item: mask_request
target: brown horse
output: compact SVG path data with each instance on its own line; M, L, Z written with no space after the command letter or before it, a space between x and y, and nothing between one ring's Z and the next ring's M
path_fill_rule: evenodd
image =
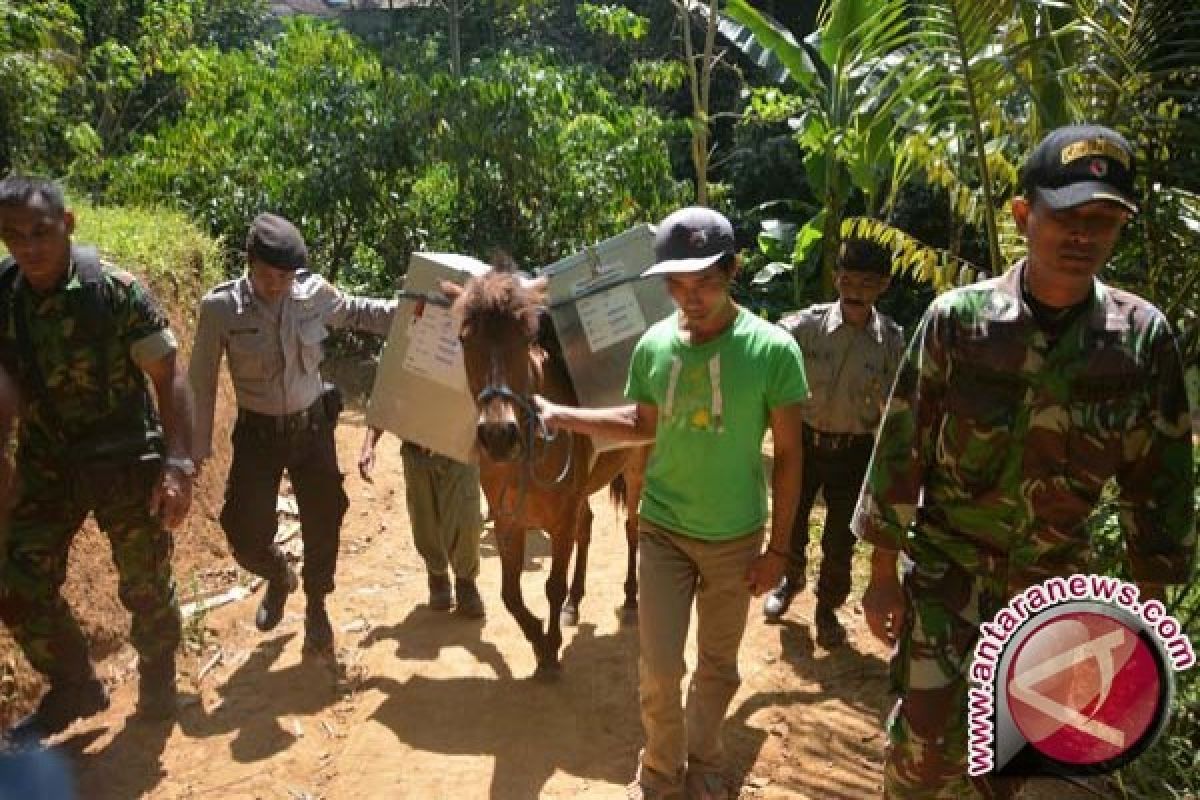
M532 399L536 393L558 403L579 404L560 353L546 330L550 323L544 307L545 280L527 283L513 273L494 271L472 279L463 287L443 283L443 292L456 298L454 307L461 320L460 334L469 387L476 398L481 482L493 518L502 565L502 599L532 645L538 660L536 676L551 677L560 670L558 655L562 640L560 624L575 625L583 596L593 515L587 498L612 483L615 497L623 493L634 510L642 483L643 447L610 450L597 454L589 437L545 430ZM520 586L527 529L540 528L551 536L552 564L545 588L550 610L546 626L525 606ZM628 551L623 620L636 615L636 520L631 509L626 527ZM576 555L569 595L566 575L573 549Z

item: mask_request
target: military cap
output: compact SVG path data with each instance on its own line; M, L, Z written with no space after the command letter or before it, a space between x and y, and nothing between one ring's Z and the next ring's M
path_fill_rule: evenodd
M1133 149L1123 136L1107 127L1096 125L1070 125L1050 131L1030 154L1023 167L1021 178L1022 187L1027 194L1036 191L1037 197L1056 210L1069 209L1094 200L1106 200L1119 204L1132 213L1138 210L1134 195L1135 161Z

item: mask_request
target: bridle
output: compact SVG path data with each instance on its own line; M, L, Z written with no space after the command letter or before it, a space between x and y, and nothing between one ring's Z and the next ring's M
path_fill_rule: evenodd
M511 516L514 520L520 517L530 484L545 489L554 488L565 481L573 463L573 434L569 431L560 432L549 430L530 396L521 394L511 389L503 379L500 370L493 368L491 381L481 389L476 398L476 407L480 409L493 400L500 399L508 402L519 411L517 425L523 436L517 460L519 466L518 499ZM551 447L559 440L561 433L565 433L566 452L562 468L556 476L547 479L538 475L538 468L548 457ZM494 513L498 516L502 513L504 493L509 489L505 485ZM532 367L528 367L529 371L528 385L534 386ZM524 426L521 422L519 414L525 415Z

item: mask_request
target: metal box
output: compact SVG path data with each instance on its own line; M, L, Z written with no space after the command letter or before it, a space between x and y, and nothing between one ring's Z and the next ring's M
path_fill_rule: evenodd
M440 298L439 282L448 280L462 286L470 277L488 272L491 267L473 258L457 254L415 253L411 257L403 292L379 364L367 411L367 423L463 463L476 461L475 443L477 412L467 382L458 331L460 326L448 308L428 300Z
M648 327L673 312L674 307L661 277L641 278L642 273L654 263L654 234L650 225L641 225L547 266L540 272L548 278L548 304L580 405L587 407L603 407L627 404L624 392L630 360L637 341Z

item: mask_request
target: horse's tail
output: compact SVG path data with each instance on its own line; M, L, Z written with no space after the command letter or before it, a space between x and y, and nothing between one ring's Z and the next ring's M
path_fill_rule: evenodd
M615 478L611 481L609 488L609 494L612 502L618 510L622 510L628 507L628 487L623 473L618 473Z

